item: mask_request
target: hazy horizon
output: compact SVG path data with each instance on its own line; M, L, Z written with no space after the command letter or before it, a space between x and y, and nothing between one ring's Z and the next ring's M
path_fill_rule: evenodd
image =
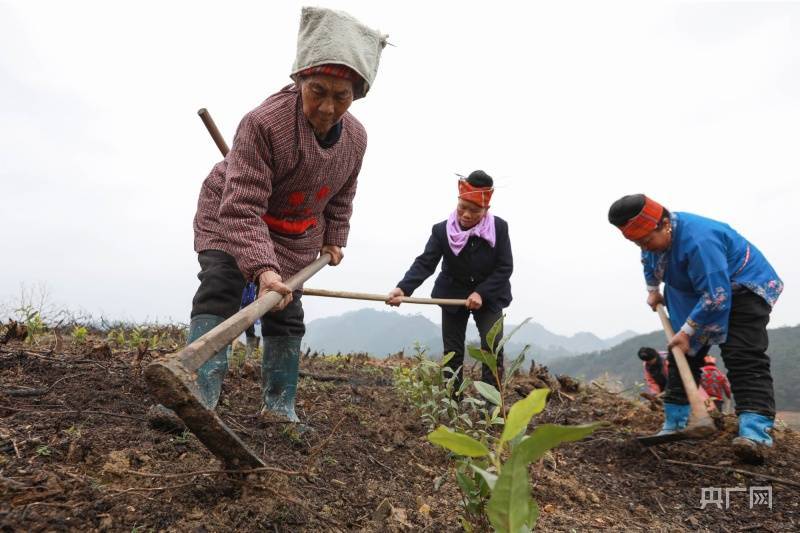
M317 274L308 287L384 294L393 288L426 242L433 224L446 218L455 205L456 176L481 167L497 179L492 211L508 221L515 262L508 321L516 323L527 317L564 336L587 330L605 339L626 330L654 331L660 323L647 306L638 250L606 222L608 205L623 194L646 192L672 210L693 212L729 223L763 252L785 282L786 290L773 311L771 328L800 322L799 267L795 243L800 224L794 213L800 202L800 3L594 2L446 2L417 5L344 0L316 3L344 10L391 36L370 94L350 108L370 134L343 263ZM195 113L206 106L230 143L241 116L290 81L301 2L139 2L134 5L94 1L72 3L0 0L0 198L0 226L6 230L0 261L0 302L14 302L22 282L30 287L46 282L53 302L113 319L188 321L198 270L191 224L201 183L220 156ZM363 307L382 309L382 304L305 298L307 321ZM418 313L439 321L437 308L401 306L400 313ZM414 294L428 296L432 278Z

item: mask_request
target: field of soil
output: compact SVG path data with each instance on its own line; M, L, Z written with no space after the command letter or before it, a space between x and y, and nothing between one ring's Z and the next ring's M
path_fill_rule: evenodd
M777 414L777 418L785 423L788 427L796 430L800 430L800 412L794 411L779 411Z
M275 470L246 475L221 473L219 463L190 432L167 433L149 427L146 414L152 402L141 375L141 367L160 354L156 351L117 349L93 336L78 347L68 342L29 344L13 339L0 346L0 530L5 531L399 531L459 531L459 492L446 453L426 441L426 428L392 386L392 366L411 364L407 357L376 361L363 356L304 357L303 372L336 380L301 379L297 413L312 429L299 435L292 427L262 423L257 416L260 394L256 369L249 362L228 373L218 411L223 420ZM520 397L543 384L555 389L545 411L532 421L571 424L605 421L609 424L585 440L562 446L531 467L532 490L542 511L538 526L540 531L800 531L800 438L793 430L780 428L775 433L777 446L765 466L739 465L728 446L735 433L735 418L724 419L725 429L708 441L671 444L645 450L631 437L656 431L660 424L660 413L594 385L571 387L568 380L556 380L540 368L536 375L516 376L513 388ZM729 509L700 505L702 487L745 489L730 492ZM772 509L763 504L750 508L747 489L760 486L772 487Z

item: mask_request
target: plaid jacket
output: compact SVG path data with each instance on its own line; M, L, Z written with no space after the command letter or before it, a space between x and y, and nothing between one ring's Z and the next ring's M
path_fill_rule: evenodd
M320 147L303 113L300 94L294 86L289 86L270 97L243 118L236 133L232 147L225 159L215 165L203 184L194 221L194 251L217 249L233 256L245 277L252 280L267 269L277 272L287 279L316 258L323 244L346 246L357 181L367 143L366 131L359 121L348 112L343 116L341 137L335 145L326 149Z

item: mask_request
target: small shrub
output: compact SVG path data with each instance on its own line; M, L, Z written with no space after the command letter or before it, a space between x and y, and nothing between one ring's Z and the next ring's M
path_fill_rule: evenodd
M114 344L118 348L122 348L127 345L127 341L124 329L122 327L118 327L110 330L107 335L107 340L110 344Z
M82 326L75 325L71 333L72 338L74 343L78 345L82 345L85 344L88 335L88 331L86 327Z
M77 439L81 437L81 431L79 427L74 425L72 425L71 427L63 431L72 439Z
M50 456L52 452L50 448L46 445L43 445L36 448L35 452L37 455L45 457Z
M46 328L40 312L32 306L22 306L15 311L25 326L27 334L25 340L26 343L33 344L38 344L38 338L45 332Z
M414 347L413 365L409 367L403 366L394 368L394 385L403 398L417 409L419 415L428 426L429 430L433 430L440 423L467 430L473 428L473 422L468 412L463 409L456 399L470 386L471 380L465 378L460 387L456 390L458 368L454 370L446 366L454 353L446 354L441 361L432 360L427 355L426 349L417 343ZM464 405L468 407L482 407L485 402L478 400Z
M456 457L455 466L456 481L462 494L464 514L460 519L466 531L494 529L501 532L532 531L539 516L538 505L531 495L528 466L561 442L579 440L592 433L599 424L572 426L545 424L539 426L528 436L527 429L531 419L545 408L549 389L536 389L525 398L508 407L505 400L506 387L523 362L527 346L515 359L504 377L500 376L497 367L497 355L505 344L526 320L506 337L495 343L503 322L501 317L487 335L488 352L477 347L469 347L469 355L487 366L492 372L494 384L477 381L471 384L484 400L465 398L464 404L485 407L483 419L476 424L466 423L470 416L459 411L460 405L450 399L453 377L447 375L446 359L441 363L430 361L418 350L416 364L410 368L394 370L397 387L431 425L434 421L449 420L454 429L442 424L427 436L431 442L446 449ZM460 392L464 392L467 385L462 385Z
M127 348L137 350L142 343L149 346L149 340L144 329L139 326L135 326L129 333L127 343Z
M173 439L175 443L183 445L187 444L190 438L191 434L191 432L187 429L186 429L179 435L174 437Z

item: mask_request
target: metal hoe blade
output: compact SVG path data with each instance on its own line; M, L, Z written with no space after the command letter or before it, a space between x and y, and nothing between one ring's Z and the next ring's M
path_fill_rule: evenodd
M199 398L199 393L193 376L175 359L164 359L153 363L146 368L145 377L152 393L161 403L176 412L185 424L214 455L221 459L227 468L233 469L262 467L266 464L249 449L239 438L222 420L214 410L206 409Z
M717 432L713 422L709 425L704 421L695 425L691 425L684 430L662 435L653 435L636 437L637 441L644 446L649 446L685 440L694 440L707 438Z
M209 410L201 402L196 380L196 372L205 362L235 339L259 318L265 314L283 298L279 293L269 292L181 350L156 360L145 369L144 376L151 393L160 403L174 411L202 443L229 468L241 469L265 466L264 462L250 450L222 420L213 409ZM294 291L331 261L330 254L325 254L284 283Z

